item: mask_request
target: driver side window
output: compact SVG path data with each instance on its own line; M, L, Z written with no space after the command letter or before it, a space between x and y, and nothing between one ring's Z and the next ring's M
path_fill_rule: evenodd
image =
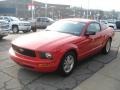
M100 30L100 25L97 23L91 23L88 27L87 31L99 32Z

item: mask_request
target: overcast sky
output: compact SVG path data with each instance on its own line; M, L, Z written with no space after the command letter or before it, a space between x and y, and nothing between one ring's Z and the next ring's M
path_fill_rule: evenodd
M34 0L37 1L44 2L58 4L67 4L75 6L77 6L81 7L82 6L84 8L88 8L89 6L89 9L95 9L108 10L106 11L111 10L113 10L120 11L120 0Z

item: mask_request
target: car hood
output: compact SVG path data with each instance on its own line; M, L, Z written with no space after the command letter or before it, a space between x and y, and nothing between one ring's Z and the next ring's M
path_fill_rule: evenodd
M18 38L12 42L12 44L17 45L17 46L29 49L36 50L44 50L46 47L46 49L51 47L54 48L57 46L59 46L66 43L76 39L80 36L77 36L69 34L62 33L58 32L48 31L41 31L39 32L23 36Z

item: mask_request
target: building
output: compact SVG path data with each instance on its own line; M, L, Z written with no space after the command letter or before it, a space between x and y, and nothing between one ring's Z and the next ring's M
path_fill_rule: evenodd
M83 18L87 18L87 17L91 19L102 19L115 18L117 19L119 15L119 12L111 11L94 10L91 9L87 10L81 7L70 7L70 5L66 5L52 4L47 4L39 2L35 2L35 0L33 4L35 6L34 11L34 18L37 17L44 17L46 16L54 19L69 18L78 17ZM28 10L28 6L30 5L32 1L30 0L7 0L5 1L1 1L0 4L0 15L6 15L15 16L21 18L30 18L32 17L31 10Z

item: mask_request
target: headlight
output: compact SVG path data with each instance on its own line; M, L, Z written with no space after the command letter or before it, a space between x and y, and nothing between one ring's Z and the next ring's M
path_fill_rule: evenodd
M40 58L43 59L53 59L53 57L51 53L47 52L40 52Z

